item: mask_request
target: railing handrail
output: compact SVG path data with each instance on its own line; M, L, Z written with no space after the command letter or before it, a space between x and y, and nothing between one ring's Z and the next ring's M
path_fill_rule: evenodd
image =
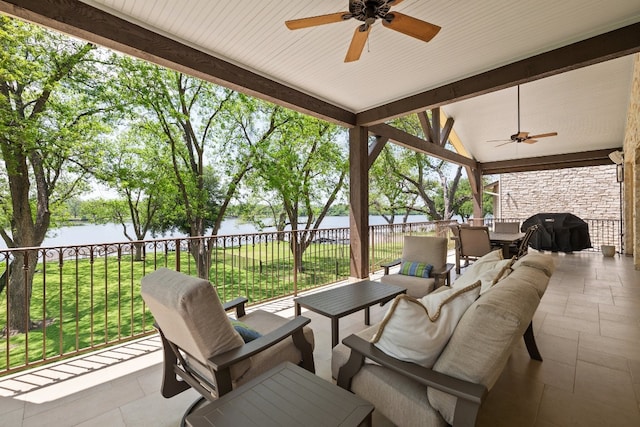
M350 227L336 227L311 230L254 232L238 234L212 235L200 237L176 236L153 239L89 244L0 249L0 286L0 328L10 324L10 314L17 304L19 291L32 281L31 300L27 309L36 328L8 337L0 337L0 374L7 373L46 363L154 333L152 318L139 295L139 283L143 275L160 267L168 267L196 276L199 268L190 252L200 245L207 250L210 257L207 271L222 300L229 300L239 296L247 296L251 305L272 300L349 278L350 272ZM458 221L446 221L369 225L370 267L371 272L380 269L380 264L401 256L403 235L431 233L448 236L450 224ZM313 236L305 254L292 253L298 246L292 244L294 232L299 236ZM611 229L619 229L619 223L612 220L596 220L598 231L609 239ZM15 267L18 275L6 274L15 259L24 263ZM31 271L27 260L32 259L37 254L35 271ZM11 284L13 276L22 280Z

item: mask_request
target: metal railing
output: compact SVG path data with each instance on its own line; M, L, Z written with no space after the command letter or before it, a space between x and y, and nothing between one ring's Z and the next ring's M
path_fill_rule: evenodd
M623 253L622 224L619 219L582 219L587 223L592 247L584 250L594 252L600 252L602 245L608 245L615 246L618 253ZM520 222L521 224L528 218L485 218L483 223L491 228L496 221L505 222Z
M144 275L162 266L196 276L198 269L194 255L205 250L209 253L208 279L215 285L222 300L227 301L239 296L247 296L251 305L292 295L301 291L347 279L350 273L350 244L348 227L307 231L290 231L193 238L178 238L91 245L9 249L0 250L0 307L0 375L58 360L154 333L152 317L140 296L140 280ZM370 271L379 270L381 263L401 257L403 236L414 234L449 235L449 225L456 221L441 221L370 226ZM593 228L604 235L603 241L614 238L619 222L601 219ZM30 294L30 301L22 296Z

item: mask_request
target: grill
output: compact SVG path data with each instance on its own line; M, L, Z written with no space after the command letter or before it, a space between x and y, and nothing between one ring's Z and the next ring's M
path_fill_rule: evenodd
M539 229L531 238L529 245L534 249L568 253L585 249L592 248L588 225L585 221L570 213L539 213L530 217L523 223L522 228L524 230L535 224L539 225Z

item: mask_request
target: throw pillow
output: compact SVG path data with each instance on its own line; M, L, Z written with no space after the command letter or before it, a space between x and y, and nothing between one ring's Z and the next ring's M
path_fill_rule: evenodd
M507 276L510 272L510 269L515 259L515 256L514 258L502 260L495 263L493 268L484 272L478 279L482 282L480 293L482 295L503 278Z
M245 323L234 319L230 319L230 321L235 330L237 331L244 341L246 343L250 342L262 336L260 333Z
M474 283L486 272L493 269L497 264L499 262L503 260L502 250L500 249L491 252L485 255L474 262L467 268L461 276L457 277L452 285L452 288L460 289L468 286Z
M478 296L482 282L478 281L472 285L462 289L455 289L449 288L443 291L431 293L419 300L403 294L396 297L371 341L374 345L387 354L397 359L418 364L428 368L432 367L449 340L458 322L468 308Z
M400 269L399 274L419 277L428 278L432 270L433 266L429 264L418 262L403 261Z

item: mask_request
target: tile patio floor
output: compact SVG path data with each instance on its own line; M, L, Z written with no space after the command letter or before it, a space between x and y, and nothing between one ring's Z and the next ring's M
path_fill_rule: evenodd
M576 253L570 255L554 254L558 266L534 318L536 339L544 362L529 360L523 341L516 349L481 411L478 426L640 426L640 272L633 269L631 257L604 258L598 253ZM184 410L198 395L190 390L170 399L163 399L159 392L162 359L157 336L153 336L133 343L25 372L0 378L0 427L60 426L177 426ZM315 355L317 375L330 381L330 320L311 312L303 312L311 319L316 339ZM362 313L356 313L341 319L340 338L364 327ZM264 307L287 317L293 316L292 299L287 299ZM372 309L372 322L380 320L386 309L375 305ZM389 425L384 419L374 418L374 426Z

